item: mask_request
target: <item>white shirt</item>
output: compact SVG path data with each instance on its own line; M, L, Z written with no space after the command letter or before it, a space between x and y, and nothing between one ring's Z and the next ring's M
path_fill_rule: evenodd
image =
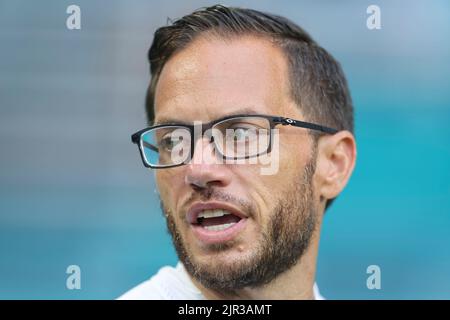
M197 287L193 284L181 262L178 262L175 268L171 266L162 267L156 274L146 281L133 288L118 298L118 300L204 300L205 298ZM313 290L314 296L316 300L324 300L320 293L316 284L314 284Z

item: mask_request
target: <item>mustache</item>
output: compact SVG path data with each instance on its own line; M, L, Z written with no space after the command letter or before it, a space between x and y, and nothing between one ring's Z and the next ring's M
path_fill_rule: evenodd
M186 201L183 208L187 208L195 202L199 201L203 202L210 201L226 202L232 204L241 210L245 211L248 217L253 217L255 213L255 209L252 202L225 192L214 187L210 187L199 190L194 190ZM180 213L184 215L184 212Z

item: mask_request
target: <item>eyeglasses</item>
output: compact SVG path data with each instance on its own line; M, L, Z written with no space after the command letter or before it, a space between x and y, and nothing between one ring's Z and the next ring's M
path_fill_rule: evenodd
M135 133L131 137L132 142L138 145L139 150L144 166L156 169L169 168L183 165L189 163L194 152L195 144L198 137L206 137L210 143L214 143L215 149L222 158L228 160L246 159L270 153L272 146L272 132L276 125L289 125L313 130L329 134L335 134L338 130L316 124L278 116L241 114L224 117L211 122L198 125L180 124L162 124L146 128Z

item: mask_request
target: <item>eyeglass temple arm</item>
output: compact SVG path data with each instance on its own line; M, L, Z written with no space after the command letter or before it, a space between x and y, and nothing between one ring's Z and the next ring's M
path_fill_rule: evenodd
M315 130L331 134L334 134L338 132L340 130L338 130L324 126L312 123L300 121L301 120L296 120L289 118L285 118L281 117L277 119L276 119L278 123L280 123L283 125L290 125L294 126L299 127Z
M158 150L158 148L151 144L145 141L143 141L143 145L148 148L156 152L160 152Z

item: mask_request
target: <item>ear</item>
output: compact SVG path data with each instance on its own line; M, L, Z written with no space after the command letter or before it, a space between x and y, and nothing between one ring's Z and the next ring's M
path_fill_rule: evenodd
M320 198L330 199L334 198L343 190L349 179L353 171L356 160L356 142L353 134L345 130L332 135L324 136L320 137L318 143L318 152L316 172L316 180Z

